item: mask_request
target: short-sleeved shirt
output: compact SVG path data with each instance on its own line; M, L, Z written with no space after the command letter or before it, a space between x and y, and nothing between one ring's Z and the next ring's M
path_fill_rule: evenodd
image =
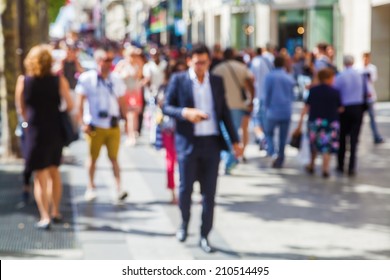
M167 61L163 60L161 60L159 64L156 64L155 61L151 60L150 61L146 63L143 67L143 73L144 77L152 79L151 80L151 86L154 90L158 90L160 86L164 83L165 76L165 72L168 65Z
M339 115L338 108L342 106L340 94L338 90L330 86L323 84L314 87L310 89L310 92L306 104L310 106L309 117L309 121L313 121L319 118L326 119L330 122L334 121L339 120Z
M92 71L85 72L80 75L77 85L75 89L76 93L85 96L87 100L87 106L84 106L84 112L83 119L85 123L93 125L100 128L111 128L111 117L120 117L120 111L118 99L125 94L126 87L123 81L115 73L111 73L107 79L101 78L95 70L90 70ZM102 113L107 115L106 117L102 117Z
M228 60L217 65L213 70L213 74L220 76L223 78L226 95L227 104L230 109L241 109L246 110L247 107L242 97L241 92L241 88L244 88L245 84L245 81L253 76L248 67L244 64L240 62L232 60Z

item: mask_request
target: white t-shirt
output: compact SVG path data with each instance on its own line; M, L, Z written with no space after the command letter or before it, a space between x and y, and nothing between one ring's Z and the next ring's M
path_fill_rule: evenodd
M368 73L370 78L369 78L367 86L368 86L369 96L368 101L371 102L375 102L377 98L377 96L376 91L374 86L374 82L376 82L378 78L378 73L377 68L376 66L372 64L367 64L369 65L365 66L364 65L359 68L359 70L362 74L366 74Z
M145 64L143 68L143 74L146 78L150 78L151 80L151 90L157 92L160 86L164 83L165 75L165 69L167 68L168 64L165 60L161 60L159 64L158 65L152 60L151 60Z
M107 79L105 80L99 77L97 71L91 70L92 71L85 72L80 75L77 85L75 89L76 93L85 96L87 101L84 105L84 110L83 119L85 123L93 125L100 128L110 128L111 126L110 122L112 117L120 117L120 111L118 98L124 96L126 88L125 84L117 74L111 73ZM108 116L101 116L106 115Z

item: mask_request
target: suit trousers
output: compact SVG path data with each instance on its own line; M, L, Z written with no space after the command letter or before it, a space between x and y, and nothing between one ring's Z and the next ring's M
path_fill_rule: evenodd
M202 199L202 215L201 236L206 238L211 230L213 222L216 189L220 156L220 141L218 136L206 136L202 137L195 137L193 151L187 155L178 154L178 159L180 176L179 195L179 205L182 217L182 226L187 228L190 219L191 197L193 190L193 185L195 181L199 181L201 189Z
M338 170L344 170L344 165L346 149L346 144L347 136L349 136L350 148L349 171L354 173L356 166L356 160L357 148L361 126L362 123L363 111L362 105L352 105L350 106L345 106L345 110L340 116L340 146L338 154Z

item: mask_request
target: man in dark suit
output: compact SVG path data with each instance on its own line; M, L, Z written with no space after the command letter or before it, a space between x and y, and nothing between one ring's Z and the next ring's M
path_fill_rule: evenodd
M179 205L182 217L182 223L176 235L177 239L182 242L186 241L188 225L190 218L191 197L194 182L199 180L202 196L202 219L200 245L201 249L207 253L214 251L207 239L208 235L212 228L220 152L223 149L229 149L221 134L220 125L221 121L225 125L233 144L233 148L237 156L241 156L242 150L237 133L233 126L225 98L225 92L222 78L209 74L208 70L210 63L210 54L208 48L202 44L193 47L190 56L190 67L188 71L173 75L167 87L165 104L163 109L164 113L176 119L176 146L178 158L180 176L179 197Z

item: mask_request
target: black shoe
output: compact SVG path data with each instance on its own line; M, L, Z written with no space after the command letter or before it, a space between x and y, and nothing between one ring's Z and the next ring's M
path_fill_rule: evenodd
M201 237L199 244L200 248L206 253L211 253L215 252L215 249L212 247L211 246L207 238L205 237Z
M351 177L355 177L356 175L356 174L355 170L349 170L348 172L348 176Z
M381 144L385 142L383 138L377 138L379 139L375 139L374 144Z
M283 165L283 164L280 159L279 160L278 158L274 160L272 164L272 168L277 169L281 169Z
M337 173L341 175L345 172L344 171L343 168L339 167L337 167L336 170Z
M313 175L314 173L314 166L313 168L310 164L305 166L305 170L308 174Z
M55 216L51 218L51 221L55 224L57 224L63 222L63 218L62 215L57 215L59 216Z
M330 175L329 172L325 171L322 172L322 177L325 178L329 178Z
M187 236L187 230L184 228L180 228L176 233L176 239L177 237L178 241L183 242L186 240Z
M24 204L28 204L30 200L30 191L23 191L22 194L22 199Z
M42 230L49 230L51 226L50 222L38 222L33 226L37 229Z

